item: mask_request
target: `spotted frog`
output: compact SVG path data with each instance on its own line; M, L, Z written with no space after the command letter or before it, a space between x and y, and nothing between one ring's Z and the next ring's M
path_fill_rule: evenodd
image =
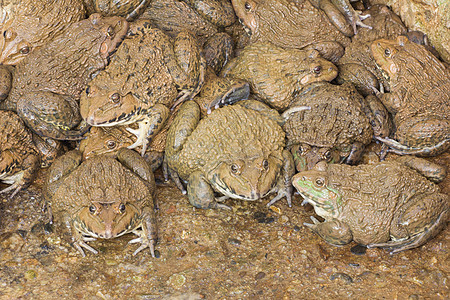
M31 133L19 116L13 112L9 111L0 110L0 180L11 185L0 191L0 193L4 193L12 191L10 198L14 197L17 193L31 184L40 166L40 157L38 149L34 145Z
M80 129L73 129L80 123L79 100L81 92L85 89L88 81L107 65L110 57L125 36L128 29L128 23L122 17L110 17L104 18L97 14L93 14L89 18L73 24L69 26L64 34L60 35L47 44L26 57L15 69L10 95L4 103L4 108L15 111L33 131L42 136L62 140L73 140L80 139L84 131Z
M284 49L271 43L261 43L257 42L245 47L241 52L239 56L234 58L226 65L221 74L225 77L230 77L239 78L248 81L251 87L251 91L257 99L263 101L279 111L285 110L298 92L308 83L320 81L331 81L338 75L338 69L334 64L320 56L318 51L314 50Z
M306 0L295 1L287 0L232 0L233 7L240 21L245 27L251 36L250 43L259 42L270 42L276 45L284 48L309 49L315 49L320 52L321 56L331 61L336 62L344 53L344 47L350 43L350 38L337 29L338 28L332 24L326 14L320 9L312 5L310 1ZM353 35L350 24L347 24L347 35Z
M85 18L86 11L81 0L21 0L17 5L12 16L0 27L0 64L13 65L17 64L37 49L47 44L57 36L64 32L71 24L79 21Z
M353 85L347 82L342 85L336 85L326 82L317 82L308 85L296 96L295 100L282 115L286 120L283 128L286 132L287 146L293 154L295 163L298 171L310 169L318 162L323 160L328 162L354 164L360 160L365 146L369 144L374 136L388 136L391 129L390 119L386 110L378 98L372 96L365 98L359 94Z
M432 238L446 225L450 215L449 199L448 195L441 193L438 186L428 179L438 182L445 178L445 168L429 162L422 158L405 156L395 160L385 161L369 165L350 166L341 164L327 164L323 162L316 165L314 169L296 174L292 179L292 183L304 199L304 203L309 203L314 206L315 212L326 220L322 223L312 217L314 224L304 224L328 242L334 245L343 245L353 241L371 247L381 247L390 249L391 253L395 253L422 245Z
M381 100L390 113L394 115L393 121L396 129L392 138L377 138L390 147L392 152L399 154L413 154L425 156L432 156L446 151L450 146L450 70L422 45L416 44L410 41L404 36L400 36L395 40L378 39L371 44L371 49L377 65L388 79L390 89L390 93L379 93Z
M98 239L112 239L131 232L139 236L128 243L141 243L140 247L134 251L133 256L145 248L149 248L152 256L155 257L154 248L157 238L156 218L154 212L154 198L155 184L153 174L145 160L135 151L124 148L118 152L117 159L105 156L96 156L83 162L81 153L76 150L69 151L54 162L50 168L44 184L43 193L57 222L65 224L70 234L74 246L83 257L85 256L83 248L95 254L99 252L86 243Z
M239 199L252 201L260 199L273 192L278 192L277 196L269 202L269 206L286 195L290 206L291 194L290 178L294 171L292 157L288 151L284 150L285 142L285 135L281 127L276 121L253 109L251 105L242 106L243 101L214 110L211 114L200 120L200 109L196 101L188 101L183 104L169 129L166 146L165 161L172 177L182 191L186 192L180 180L187 181L187 192L190 203L197 208L230 208L224 204L218 203L224 198L216 198L214 193L219 192L227 198ZM265 110L274 111L258 101L254 101L257 107L263 105Z
M194 37L186 32L180 33L174 41L159 29L151 28L149 23L143 21L136 29L132 37L126 39L118 49L107 68L96 76L89 84L81 99L81 115L86 122L93 126L104 126L127 125L134 123L140 125L138 130L128 129L137 136L137 140L128 148L135 148L142 145L141 154L144 155L150 139L162 129L170 113L169 109L186 100L191 99L198 93L203 85L206 66L204 59Z

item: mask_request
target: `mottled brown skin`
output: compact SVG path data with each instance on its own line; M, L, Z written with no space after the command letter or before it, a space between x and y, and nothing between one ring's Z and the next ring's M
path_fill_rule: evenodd
M148 247L153 257L157 236L156 218L154 212L154 198L155 184L153 174L145 160L135 151L124 148L118 152L117 159L105 156L96 156L83 162L81 153L76 150L69 151L54 162L50 168L44 184L43 193L48 204L50 204L54 219L61 224L65 224L70 233L74 247L85 257L82 247L96 254L99 253L85 242L98 239L110 239L132 232L139 236L128 243L142 243L133 255Z
M153 0L146 11L141 17L143 19L149 19L154 25L173 37L183 31L188 31L197 37L202 44L208 39L221 31L225 27L232 25L236 19L233 9L229 1L207 0L186 0L182 1L174 0Z
M423 176L445 178L445 168L416 157L402 157L397 160L385 161L369 165L350 166L346 165L319 163L314 169L296 174L292 179L293 185L305 199L304 203L309 203L313 205L317 214L326 220L322 223L312 217L314 224L304 223L311 229L328 242L335 245L343 245L352 241L370 247L381 247L390 249L391 254L420 246L432 238L445 226L450 216L449 196L440 192L439 187Z
M56 36L65 31L68 26L85 18L86 13L83 4L81 0L22 0L14 10L14 15L1 27L0 34L0 64L15 65L17 64L34 51L50 42Z
M382 39L374 41L371 47L373 55L378 66L382 69L389 80L390 92L379 95L381 100L390 113L394 115L395 132L392 139L388 138L378 139L390 147L392 152L399 154L413 154L425 156L432 156L446 151L450 146L450 73L448 68L423 46L413 43L403 36L399 36L396 40L388 40Z
M0 65L0 101L1 101L5 100L8 96L11 88L12 82L12 75L10 69L6 66Z
M120 16L125 17L127 21L131 22L140 16L145 10L149 4L150 4L151 0L83 0L86 8L89 14L96 13L100 13L104 16Z
M34 132L42 136L62 140L69 140L80 139L84 131L80 129L73 129L80 123L79 100L81 92L85 89L88 81L100 70L108 64L109 57L115 50L125 36L128 28L128 23L124 18L118 17L103 18L98 14L93 14L89 18L70 25L65 32L28 56L17 66L13 78L12 88L9 97L4 103L4 108L15 111Z
M282 128L286 131L287 147L291 149L298 172L310 169L318 162L323 160L329 162L354 164L358 162L366 145L370 143L374 135L374 126L377 130L377 134L384 136L389 135L389 128L386 128L387 111L377 111L383 108L381 102L376 108L374 104L369 104L357 91L351 83L345 83L339 86L326 82L308 84L296 97L290 108L283 113L286 121ZM300 110L296 109L306 106L310 109Z
M13 198L17 193L31 184L35 177L40 165L40 157L38 151L33 143L32 137L31 133L17 114L10 111L0 110L0 180L11 185L4 189L0 190L0 194L12 191L10 198Z
M118 49L107 68L101 72L90 82L86 91L82 96L80 104L82 117L89 124L93 126L104 126L127 125L135 123L139 124L139 130L129 130L137 136L137 141L128 148L142 146L140 154L144 155L150 139L162 129L170 113L169 108L183 101L192 99L199 91L203 85L206 66L204 59L194 37L186 32L180 33L174 41L159 29L150 28L150 24L144 21L141 26L137 26L137 30L131 37L126 39Z
M236 104L227 106L216 110L200 121L200 109L194 101L187 101L180 109L169 130L166 146L165 162L173 179L184 190L179 179L187 181L187 192L190 203L197 208L230 208L218 203L219 199L215 198L214 192L218 192L230 198L254 201L260 199L273 192L279 192L269 205L286 195L289 205L291 196L290 178L295 170L290 153L284 150L284 142L285 136L281 127L276 122L256 111ZM271 109L266 106L267 111Z
M38 150L41 157L40 161L41 163L41 168L46 168L50 166L56 158L66 151L67 147L60 141L45 137L42 137L32 132L32 139L34 144Z
M405 34L407 30L400 18L386 6L382 5L375 5L363 12L372 16L363 22L373 28L371 29L365 28L361 28L357 34L353 38L351 43L346 47L344 56L342 56L337 64L339 68L339 73L336 79L338 83L350 80L364 96L374 93L374 88L378 89L381 84L389 92L389 81L383 76L382 72L377 66L372 55L370 47L371 43L377 39L393 39L400 35Z
M338 71L336 66L332 63L325 59L321 58L316 50L283 49L270 43L253 43L242 50L239 56L231 60L225 67L222 72L222 76L238 78L248 81L252 92L258 100L261 100L272 107L280 111L286 109L297 93L308 83L320 81L332 81L337 75Z
M307 47L318 50L323 58L333 61L337 61L344 53L344 47L350 43L350 39L342 33L331 23L326 15L322 10L315 7L307 0L300 0L296 1L288 0L232 0L233 7L240 21L251 35L250 42L270 42L278 46L285 48L294 48L299 49Z

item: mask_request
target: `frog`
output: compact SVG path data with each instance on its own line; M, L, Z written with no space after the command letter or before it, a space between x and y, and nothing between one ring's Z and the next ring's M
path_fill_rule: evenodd
M208 65L214 68L217 75L224 64L224 61L233 55L234 45L232 38L229 33L224 30L236 22L236 18L230 1L212 0L153 0L140 19L149 19L153 26L160 29L173 38L183 31L187 31L195 36L200 46L203 48L204 56Z
M267 205L269 206L285 196L289 206L291 205L292 189L290 179L294 172L293 160L289 152L284 149L285 143L285 134L278 122L267 116L264 111L272 112L279 116L278 112L255 100L248 100L216 109L200 120L200 106L194 101L186 101L180 108L168 132L166 143L164 166L173 180L194 207L204 209L231 209L221 202L228 198L252 201L258 200L271 193L278 193ZM224 197L216 197L214 192L222 193ZM188 181L186 190L181 181Z
M0 102L4 100L8 97L11 88L12 80L12 74L10 68L7 67L9 66L1 65L0 66Z
M383 38L387 39L391 39L407 33L407 29L398 15L397 15L388 7L384 5L374 5L362 13L372 16L363 22L372 28L361 28L357 34L352 38L352 42L345 48L345 54L341 57L337 63L339 69L339 73L336 79L337 83L341 84L346 81L352 82L357 88L359 92L365 96L370 94L374 94L374 88L378 89L381 84L389 92L389 83L375 63L370 47L371 43L375 40Z
M127 125L135 123L139 124L139 129L135 130L131 128L127 129L136 135L137 139L134 144L127 147L131 149L141 146L141 155L145 155L150 139L162 129L170 114L170 109L187 100L191 100L200 90L204 83L206 63L194 36L185 31L181 32L175 40L171 40L162 30L152 27L146 20L135 26L133 35L126 39L117 50L109 65L90 82L81 97L80 104L81 116L90 126L106 126Z
M313 224L307 223L303 224L332 245L344 245L354 241L359 244L370 247L379 247L388 249L391 254L421 246L436 235L446 225L450 215L449 198L447 194L441 193L439 187L434 182L441 182L446 176L445 167L430 162L423 158L411 156L402 156L397 159L387 160L372 164L353 166L342 164L327 164L321 161L311 170L300 172L293 176L292 181L293 185L304 199L303 203L310 203L317 214L326 220L322 223L312 216Z
M118 16L125 17L127 21L131 22L138 18L145 10L151 1L149 0L83 0L86 8L89 14L96 13L100 13L104 16Z
M326 14L320 9L312 5L310 1L306 0L293 1L289 0L231 0L237 16L250 35L250 43L259 42L271 42L277 46L285 48L306 49L314 49L320 52L322 57L333 62L337 62L344 53L344 48L350 43L351 39L340 31L337 27L330 22ZM353 33L349 24L348 31Z
M45 45L61 34L72 24L86 18L86 12L82 1L78 0L42 0L36 1L28 0L24 0L17 3L12 16L1 26L0 33L0 64L11 65L16 65L37 49Z
M393 116L394 129L393 136L385 137L377 137L377 139L389 147L391 152L402 155L411 154L422 156L434 156L444 152L450 147L450 70L422 45L414 43L404 36L399 36L394 40L383 39L375 40L371 45L372 54L377 65L389 79L390 93L384 93L375 89L385 107Z
M128 30L128 23L123 17L103 17L99 14L92 14L89 18L72 24L67 29L64 34L60 35L44 46L34 51L15 67L10 95L0 106L5 109L17 112L31 130L41 136L61 140L79 140L89 127L81 122L79 99L87 84L100 70L106 67L111 56L125 37Z
M0 180L11 185L1 190L0 193L12 192L9 196L10 199L14 198L17 193L26 188L33 182L40 167L40 157L38 149L35 146L32 139L32 134L18 115L11 111L0 110Z
M378 98L374 96L364 98L349 81L339 86L323 81L306 85L291 104L289 108L282 115L285 119L283 127L286 133L287 143L287 148L292 152L297 171L309 170L320 161L325 161L329 163L339 163L354 164L358 163L366 146L372 142L374 136L388 137L392 127L388 112Z
M128 233L134 233L139 237L128 242L131 243L142 243L132 254L135 255L149 247L151 255L155 257L155 246L157 238L157 227L154 200L155 185L154 176L147 163L137 152L123 147L117 154L117 158L99 155L83 161L81 152L77 150L72 150L57 158L50 167L44 183L43 191L44 199L48 208L50 221L65 226L70 236L74 248L85 258L85 254L83 248L97 255L98 251L87 243L98 239L112 239Z
M321 57L318 51L314 50L292 49L284 49L272 43L255 42L245 47L238 56L229 61L222 71L220 76L227 77L239 78L249 82L252 93L257 100L261 100L272 107L280 111L285 110L298 92L308 83L320 81L331 81L338 75L338 68L331 62Z

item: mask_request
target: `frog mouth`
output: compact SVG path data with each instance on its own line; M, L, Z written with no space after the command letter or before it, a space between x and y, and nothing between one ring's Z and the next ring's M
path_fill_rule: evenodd
M311 204L314 208L318 208L322 210L328 211L332 211L333 209L333 207L330 201L328 200L322 201L325 199L319 198L314 196L299 192L299 193L304 199L301 204L303 206L307 204ZM318 200L320 199L321 201L319 202Z

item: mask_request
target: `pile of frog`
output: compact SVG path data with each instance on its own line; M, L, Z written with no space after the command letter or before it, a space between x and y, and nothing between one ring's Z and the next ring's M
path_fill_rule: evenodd
M50 222L66 223L75 248L84 256L84 250L97 253L87 242L100 238L111 239L131 232L139 236L129 242L142 244L133 254L148 248L154 257L157 235L154 170L161 168L167 180L172 179L194 207L205 209L231 209L222 202L229 198L256 201L273 194L268 207L285 197L290 207L294 188L324 221L311 217L314 224L304 223L330 244L341 245L353 241L369 247L383 247L396 252L420 246L435 236L447 223L450 212L448 195L441 193L437 184L446 177L446 169L421 157L436 156L448 150L450 143L450 71L420 32L410 32L388 7L379 5L365 7L347 0L221 0L138 0L130 1L86 0L11 1L3 7L0 40L0 179L9 186L0 191L13 197L31 184L39 168L49 168L43 190ZM368 144L379 146L376 152L369 152Z

